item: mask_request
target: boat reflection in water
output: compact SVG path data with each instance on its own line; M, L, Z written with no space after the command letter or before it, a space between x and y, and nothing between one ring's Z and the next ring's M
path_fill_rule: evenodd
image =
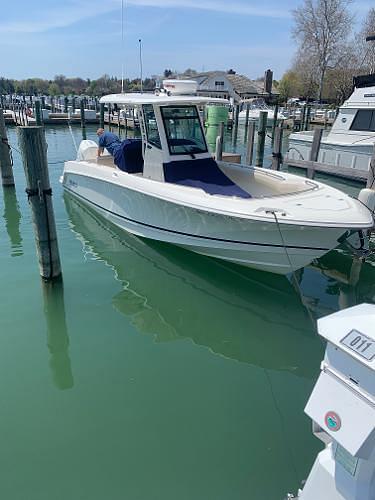
M312 323L297 293L285 277L255 271L194 254L159 242L143 240L119 230L109 222L65 192L64 198L72 229L83 243L85 254L90 253L112 267L116 277L123 285L123 290L113 297L113 305L118 311L127 316L139 332L153 335L157 343L181 339L191 339L195 344L209 348L215 354L268 369L291 372L296 376L311 379L318 373L319 363L323 350Z

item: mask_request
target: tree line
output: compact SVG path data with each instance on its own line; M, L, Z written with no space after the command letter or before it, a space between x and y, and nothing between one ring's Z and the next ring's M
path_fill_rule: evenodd
M83 95L100 96L110 93L119 93L122 89L122 84L121 79L107 75L106 74L95 80L78 78L68 78L63 75L56 75L53 80L47 80L39 78L30 78L22 80L8 79L0 76L0 94L7 95L7 94L28 95L49 95L53 96L60 95ZM141 83L140 79L124 79L124 92L131 92L140 91L141 87ZM154 90L156 83L155 79L151 78L145 78L142 82L144 90Z
M293 11L293 24L292 35L297 45L296 53L290 69L285 73L280 81L278 89L282 100L286 102L289 97L301 97L308 99L326 100L340 104L351 95L353 83L353 77L360 74L367 74L375 71L375 42L366 42L366 37L375 33L375 7L369 10L358 33L353 32L354 17L349 11L350 0L304 0L303 4Z

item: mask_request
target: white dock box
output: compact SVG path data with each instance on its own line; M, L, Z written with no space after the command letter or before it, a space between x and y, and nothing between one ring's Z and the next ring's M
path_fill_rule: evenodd
M319 320L318 325L319 334L328 341L325 355L321 368L321 373L308 402L305 411L329 436L353 456L367 460L375 458L375 314L375 305L364 304L332 314Z

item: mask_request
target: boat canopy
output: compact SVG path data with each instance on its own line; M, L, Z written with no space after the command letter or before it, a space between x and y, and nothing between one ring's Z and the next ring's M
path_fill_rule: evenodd
M100 100L100 103L107 104L116 104L132 106L139 106L145 104L155 104L159 106L169 105L188 104L202 105L209 103L228 104L228 100L221 98L216 98L201 96L173 95L169 96L165 93L158 94L146 93L122 93L118 94L111 94L103 96Z

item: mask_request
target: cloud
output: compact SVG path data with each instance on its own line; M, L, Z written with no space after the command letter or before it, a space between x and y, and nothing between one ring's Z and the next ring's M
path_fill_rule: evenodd
M120 17L121 0L71 0L65 2L63 6L42 9L34 8L33 13L35 19L9 21L0 23L0 34L25 34L46 32L55 29L68 27L88 19L111 12L117 11ZM280 18L290 18L290 10L273 7L258 6L255 2L250 6L248 1L230 3L222 0L124 0L125 10L128 6L139 7L148 7L162 9L182 9L205 10L219 13L236 14L244 16L250 16Z
M162 8L187 8L212 11L216 12L236 14L251 16L282 18L286 18L290 17L289 9L280 9L266 6L258 7L255 1L253 5L249 5L249 1L243 2L229 2L217 0L124 0L129 5Z

